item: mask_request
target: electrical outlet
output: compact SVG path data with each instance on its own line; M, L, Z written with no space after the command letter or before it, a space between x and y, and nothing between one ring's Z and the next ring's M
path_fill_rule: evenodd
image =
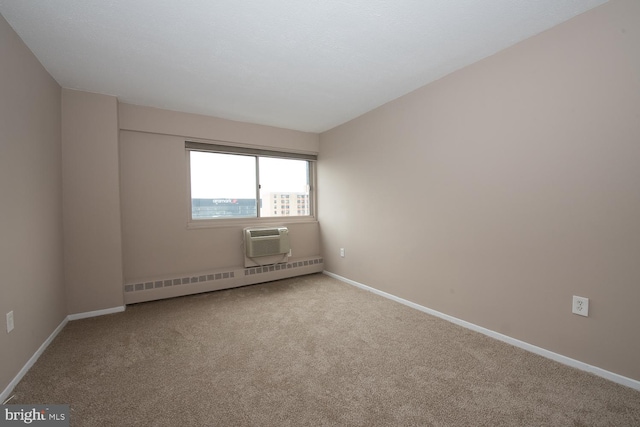
M340 257L345 257L345 250L344 248L340 248Z
M574 296L573 295L572 313L587 317L589 308L589 299L584 297Z
M14 315L13 311L11 311L6 314L6 321L7 333L11 332L14 328Z

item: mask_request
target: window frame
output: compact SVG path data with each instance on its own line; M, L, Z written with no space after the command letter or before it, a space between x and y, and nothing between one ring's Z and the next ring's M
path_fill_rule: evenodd
M186 140L185 145L187 200L187 228L208 228L212 227L261 224L267 225L272 223L317 222L316 171L317 155L299 152L274 150L244 146L226 145L229 143L215 142L203 142ZM259 158L266 157L307 161L308 169L308 185L309 215L276 216L260 217L259 197L257 198L256 217L217 218L193 219L191 191L191 164L190 155L192 151L248 156L256 158L256 196L260 195Z

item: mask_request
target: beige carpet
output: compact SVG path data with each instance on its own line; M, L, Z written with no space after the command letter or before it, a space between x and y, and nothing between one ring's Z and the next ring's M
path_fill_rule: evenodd
M242 288L129 306L124 313L70 322L15 389L11 403L70 403L72 426L522 426L640 426L640 392L559 364L319 274Z

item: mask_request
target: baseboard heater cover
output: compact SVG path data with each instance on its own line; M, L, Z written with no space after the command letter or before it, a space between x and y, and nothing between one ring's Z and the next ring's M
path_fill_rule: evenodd
M231 288L320 272L324 270L324 259L318 256L300 259L284 263L253 267L223 269L214 271L188 275L141 280L130 283L125 283L123 287L125 304L130 304L198 293Z

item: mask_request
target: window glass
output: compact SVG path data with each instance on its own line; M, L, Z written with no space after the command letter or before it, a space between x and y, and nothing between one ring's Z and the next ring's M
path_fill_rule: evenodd
M229 154L205 151L189 150L192 220L227 218L244 218L294 216L311 216L311 205L308 201L310 196L310 162L306 160L292 159L243 154ZM296 210L291 210L290 199L297 199Z
M260 191L260 196L263 201L276 203L280 200L280 209L275 215L271 215L271 212L277 212L265 202L261 207L261 216L287 216L291 215L289 200L301 196L308 197L309 191L309 172L308 161L302 160L265 157L259 157ZM301 211L300 215L309 215L309 209Z
M256 196L256 158L251 156L243 156L217 153L190 151L192 219L230 218L235 217L257 217Z

